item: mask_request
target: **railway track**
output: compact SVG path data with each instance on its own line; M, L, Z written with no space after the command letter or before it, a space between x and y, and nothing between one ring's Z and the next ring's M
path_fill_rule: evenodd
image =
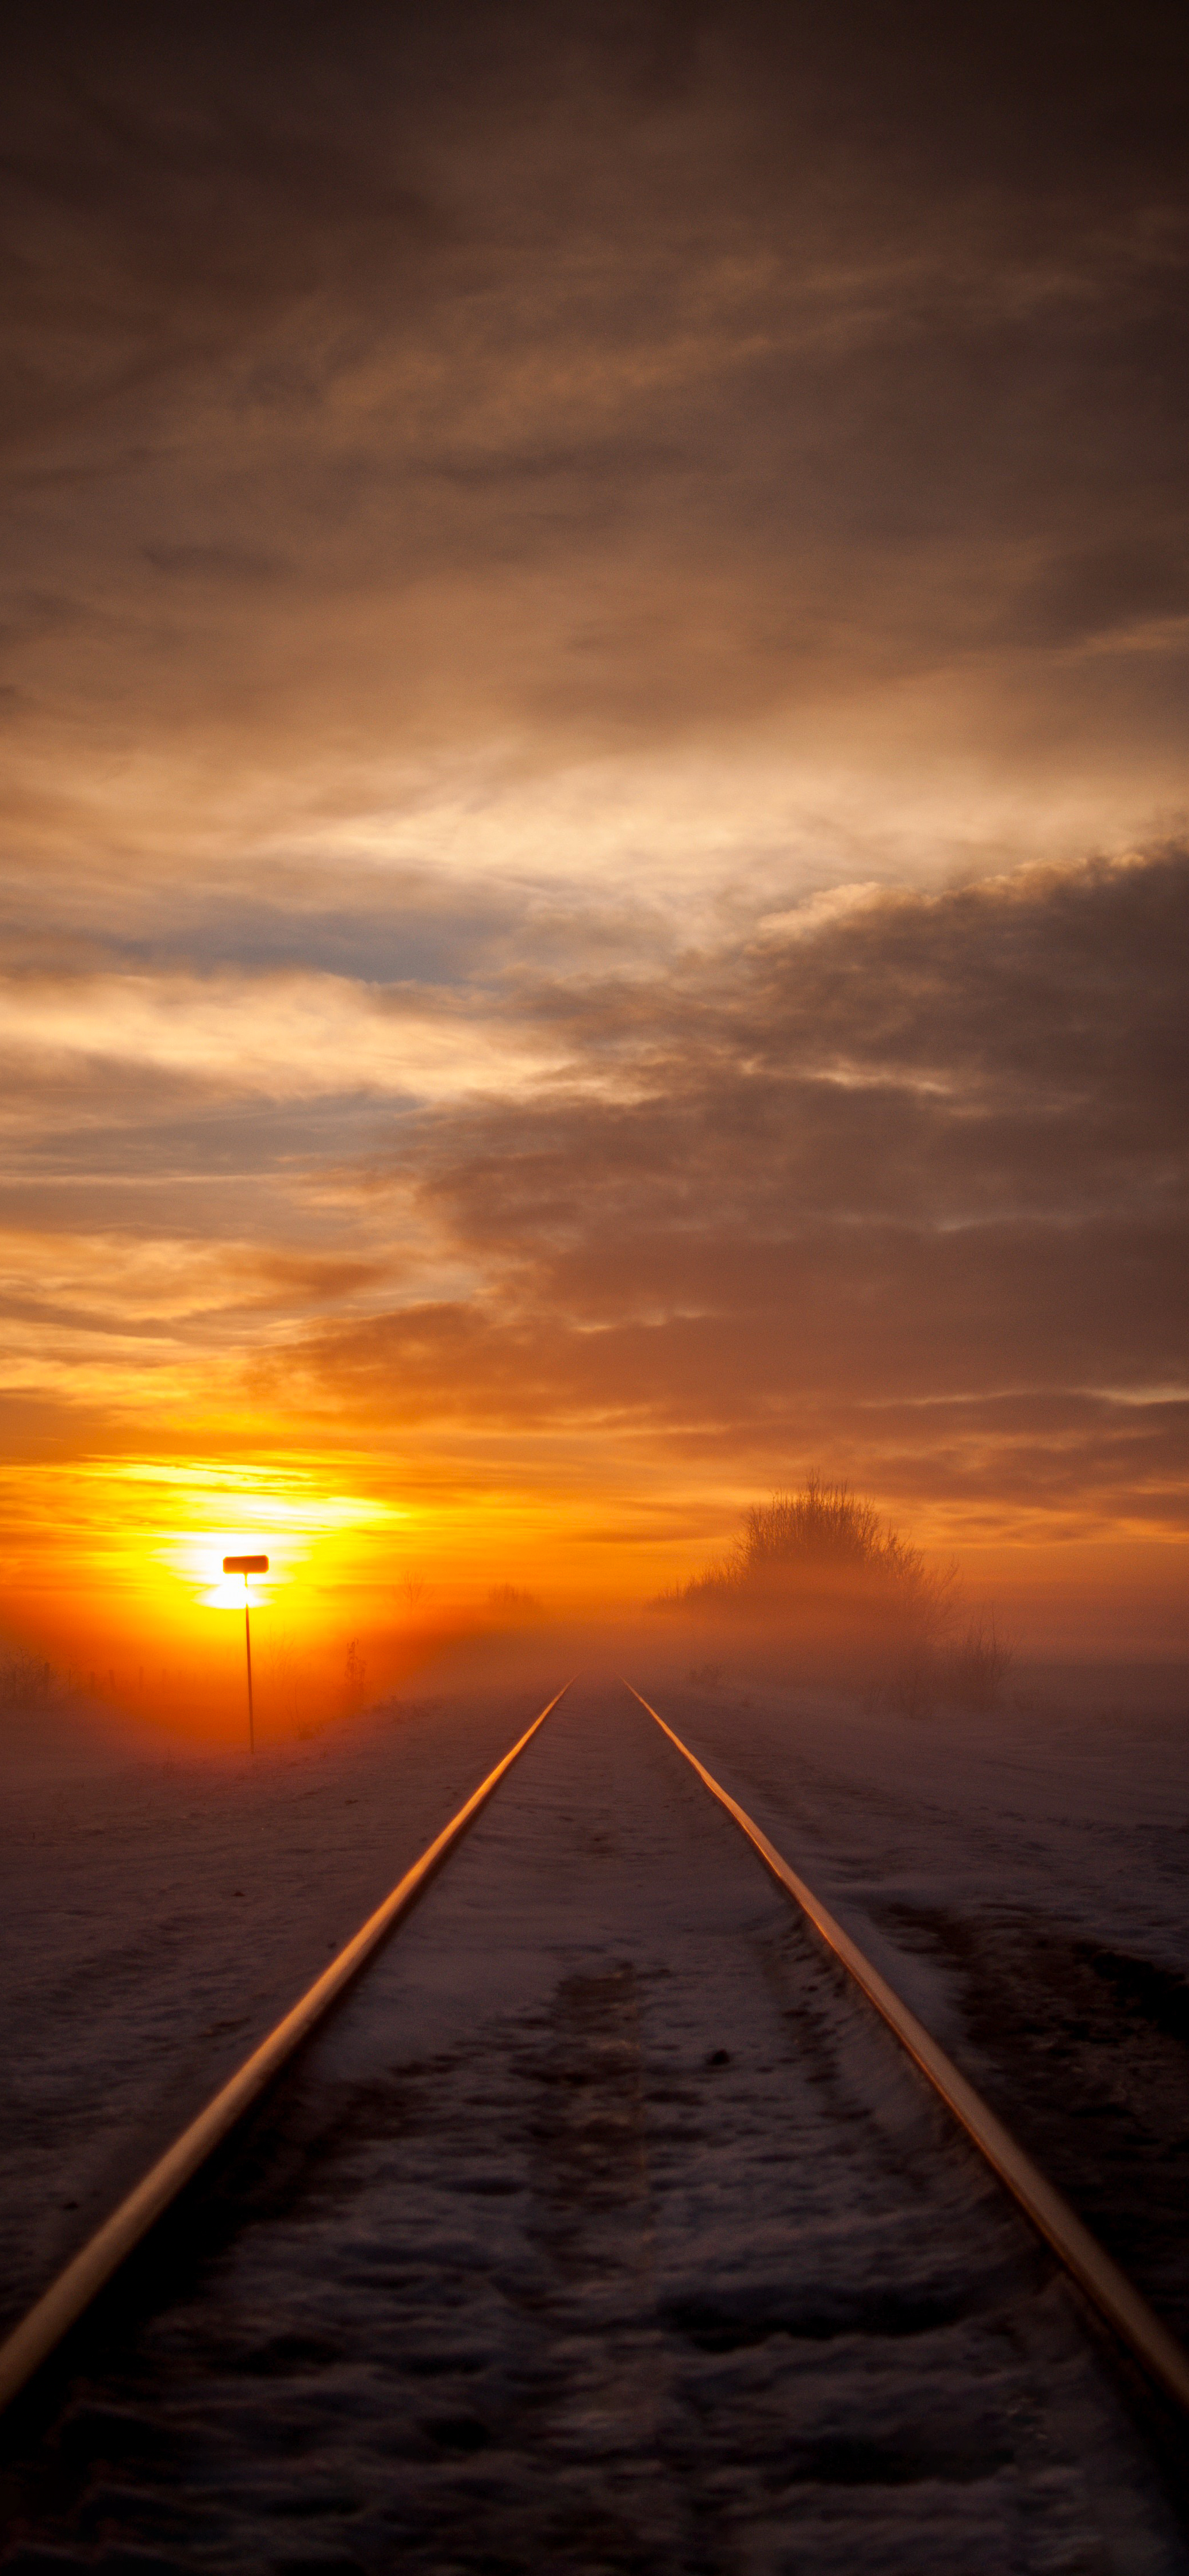
M0 2392L9 2403L7 2570L227 2568L780 2568L1185 2568L1189 2556L1109 2357L1086 2328L1090 2298L1165 2407L1189 2408L1186 2356L770 1844L648 1703L622 1690L553 1700L340 1957L53 2287L0 2354Z

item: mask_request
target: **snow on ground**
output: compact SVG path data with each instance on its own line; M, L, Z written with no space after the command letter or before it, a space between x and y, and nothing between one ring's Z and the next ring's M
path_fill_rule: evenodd
M671 1748L619 1687L576 1689L536 1740L417 1910L253 2124L217 2186L154 2248L141 2291L79 2363L45 2476L34 2473L20 2498L28 2523L5 2568L254 2571L505 2571L740 2570L751 2576L998 2576L1020 2568L1092 2576L1171 2576L1189 2557L1072 2296L940 2106ZM753 1757L783 1794L776 1713L767 1751Z
M223 2306L216 2324L174 2306L124 2356L130 2424L141 2421L146 2353L167 2400L168 2449L209 2446L200 2479L238 2500L215 2526L132 2483L136 2558L121 2553L100 2386L72 2418L83 2500L61 2557L12 2566L356 2568L467 2565L476 2493L490 2504L488 2567L689 2565L691 2496L706 2540L698 2565L755 2569L1180 2568L1158 2496L1045 2268L1020 2250L1018 2224L947 2145L939 2181L934 2116L858 2023L744 1846L643 1714L612 1687L560 1711L288 2093L254 2130L211 2225ZM840 1916L1180 2330L1189 2334L1189 1698L1181 1675L1048 1677L1003 1711L907 1718L767 1679L676 1675L640 1661L633 1677ZM248 1764L163 1757L159 1740L111 1741L53 1711L10 1730L0 1782L7 1861L0 1975L0 2269L9 2320L323 1965L521 1730L561 1676L400 1706ZM240 2206L271 2207L277 2151L290 2177L281 2227L239 2235ZM360 2419L345 2452L318 2410ZM872 2331L872 2283L891 2299L884 2339ZM906 2400L898 2374L908 2349L924 2374Z
M1142 1941L1177 1971L1189 1968L1189 1677L1159 1670L1145 1690L1143 1673L1130 1675L1127 1701L1087 1676L1065 1675L1059 1695L1022 1692L1003 1708L976 1712L942 1708L919 1717L772 1683L656 1679L657 1704L668 1718L679 1707L709 1744L796 1826L810 1879L810 1847L819 1878L859 1908L904 1901L1057 1906L1101 1940Z
M1018 1697L1001 1710L908 1717L773 1683L638 1678L640 1687L765 1830L987 2096L1182 2337L1189 2341L1189 1722L1189 1673L1157 1670L1023 1674Z
M6 1718L0 1802L6 1881L0 1917L0 2322L7 2325L352 1934L550 1695L546 1676L535 1701L530 1688L395 1709L318 1738L231 1763L162 1752L161 1737L102 1734L93 1720L51 1708Z

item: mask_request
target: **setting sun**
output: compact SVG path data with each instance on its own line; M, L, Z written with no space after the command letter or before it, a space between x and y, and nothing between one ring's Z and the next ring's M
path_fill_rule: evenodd
M196 35L193 68L117 32L47 49L29 110L28 309L9 368L20 476L4 709L11 893L3 957L7 1075L2 1616L13 1634L90 1676L214 1657L223 1552L267 1542L260 1620L315 1650L516 1594L553 1612L620 1612L695 1574L757 1497L816 1468L852 1483L1044 1648L1182 1649L1189 1536L1183 1226L1172 1080L1184 1024L1182 425L1157 345L1182 320L1171 173L1155 150L1043 132L1018 208L978 105L964 182L927 113L944 51L959 126L969 68L954 30L924 47L920 94L875 25L835 57L828 12L794 39L775 13L671 12L653 38L567 36L510 10L477 50L381 13L330 50L303 17L268 70ZM142 114L147 196L114 183L106 156ZM1034 92L1005 117L1026 161Z
M0 1803L8 1820L0 2009L0 2378L4 2569L715 2571L1186 2569L1170 2406L1189 2408L1185 2040L1189 2037L1189 1226L1187 1222L1189 13L1171 0L791 8L766 0L494 0L149 8L17 9L0 81L0 429L9 490L1 644L3 1205L0 1215Z

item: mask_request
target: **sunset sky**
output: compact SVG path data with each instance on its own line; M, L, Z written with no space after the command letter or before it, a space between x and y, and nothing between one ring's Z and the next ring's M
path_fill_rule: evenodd
M1183 7L519 6L64 9L26 12L3 102L4 794L4 1612L13 1635L66 1638L199 1601L221 1544L268 1544L295 1598L338 1629L512 1582L553 1605L648 1598L728 1540L745 1503L811 1468L850 1480L1040 1645L1170 1653L1189 1646L1185 1189L1189 511L1186 403L1188 31Z

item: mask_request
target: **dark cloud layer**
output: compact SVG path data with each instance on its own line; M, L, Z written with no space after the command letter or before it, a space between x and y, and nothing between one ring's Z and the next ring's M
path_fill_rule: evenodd
M778 1467L827 1443L867 1476L1002 1499L1077 1493L1088 1507L1184 1520L1189 1404L1185 1311L1188 1053L1183 1002L1189 860L1176 849L1128 866L1089 865L927 898L891 896L813 936L772 938L743 960L697 959L660 991L618 984L560 998L576 1062L602 1061L634 1098L555 1097L436 1122L413 1165L422 1197L487 1275L486 1294L464 1305L418 1305L322 1335L306 1357L351 1402L519 1421L575 1414L660 1434L682 1452L729 1453Z
M20 14L0 105L0 450L7 494L0 641L8 1228L3 1279L16 1443L146 1444L146 1422L184 1443L223 1404L223 1437L417 1449L420 1473L535 1493L589 1481L592 1528L682 1494L693 1510L809 1463L977 1524L1183 1531L1185 1510L1185 692L1189 628L1187 18L1162 0L1027 9L722 5L307 5L196 9L50 7Z
M979 742L1032 737L1038 718L1126 758L1138 739L1167 763L1183 679L1189 550L1184 465L1186 36L1177 10L1042 11L442 8L204 12L167 25L156 12L50 13L27 22L7 112L8 437L19 489L10 608L17 727L237 741L248 767L376 757L385 746L513 725L542 740L612 741L825 708L945 673L953 699L938 721Z

